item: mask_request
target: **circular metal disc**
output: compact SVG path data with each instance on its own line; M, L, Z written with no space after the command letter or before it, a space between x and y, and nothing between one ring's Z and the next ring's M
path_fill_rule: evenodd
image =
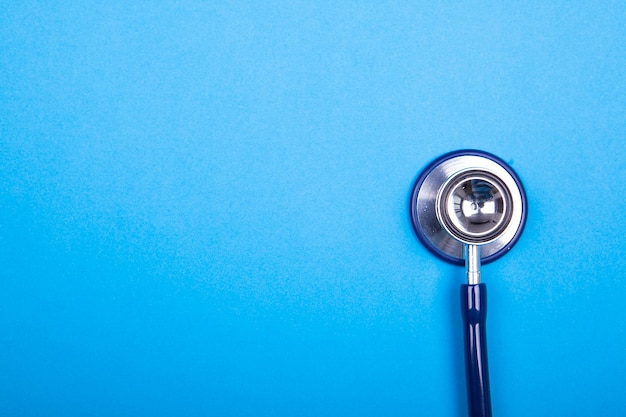
M521 182L510 166L496 156L482 151L472 150L460 150L443 155L427 166L417 179L411 198L411 217L414 228L418 237L427 248L438 257L450 263L464 265L463 250L464 243L460 241L460 237L453 237L446 229L438 220L437 211L442 188L447 187L457 178L468 179L479 177L487 178L491 182L497 182L510 199L510 217L496 238L481 244L481 262L485 264L494 261L508 252L518 240L523 230L527 215L527 199Z

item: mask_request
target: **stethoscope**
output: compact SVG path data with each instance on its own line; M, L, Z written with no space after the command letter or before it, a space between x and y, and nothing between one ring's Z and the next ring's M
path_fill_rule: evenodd
M465 341L465 363L467 383L468 408L470 417L491 417L491 406L485 330L486 312L486 285L480 282L480 266L498 259L509 251L518 240L523 230L527 214L527 200L522 184L512 169L501 159L486 152L474 150L462 150L446 154L436 159L424 169L418 178L412 193L410 210L413 226L420 241L434 254L445 261L466 267L467 283L461 286L461 299Z

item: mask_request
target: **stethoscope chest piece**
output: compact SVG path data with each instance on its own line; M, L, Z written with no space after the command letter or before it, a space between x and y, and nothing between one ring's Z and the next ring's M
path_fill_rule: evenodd
M463 150L445 154L426 167L416 181L411 198L411 217L416 234L428 249L442 259L453 264L461 265L465 263L464 247L480 245L481 263L485 264L497 259L510 250L520 237L526 220L527 205L525 193L519 178L507 164L496 156L485 152L473 150Z

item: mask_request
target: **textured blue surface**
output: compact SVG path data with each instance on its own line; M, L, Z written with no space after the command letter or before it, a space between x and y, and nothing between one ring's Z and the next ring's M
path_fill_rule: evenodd
M622 2L527 2L523 4L366 2L35 2L3 2L0 12L0 410L2 416L416 416L463 416L466 411L459 292L463 272L433 257L413 235L407 201L417 175L434 157L457 148L478 148L496 154L512 165L523 181L529 198L529 215L525 233L511 253L482 270L490 292L488 330L493 411L496 416L626 416L626 320L623 303L626 287L626 216L622 197L626 174L626 5Z

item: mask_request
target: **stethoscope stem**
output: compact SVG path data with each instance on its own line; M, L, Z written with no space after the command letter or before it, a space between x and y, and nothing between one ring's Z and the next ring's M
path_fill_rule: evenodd
M464 256L466 260L466 267L467 283L471 285L480 284L480 271L481 263L480 246L476 245L468 245L467 243L464 247Z
M468 411L470 417L491 417L491 407L487 353L485 324L486 320L486 284L462 284L461 289L461 301L464 326L465 352L465 361L467 385Z

